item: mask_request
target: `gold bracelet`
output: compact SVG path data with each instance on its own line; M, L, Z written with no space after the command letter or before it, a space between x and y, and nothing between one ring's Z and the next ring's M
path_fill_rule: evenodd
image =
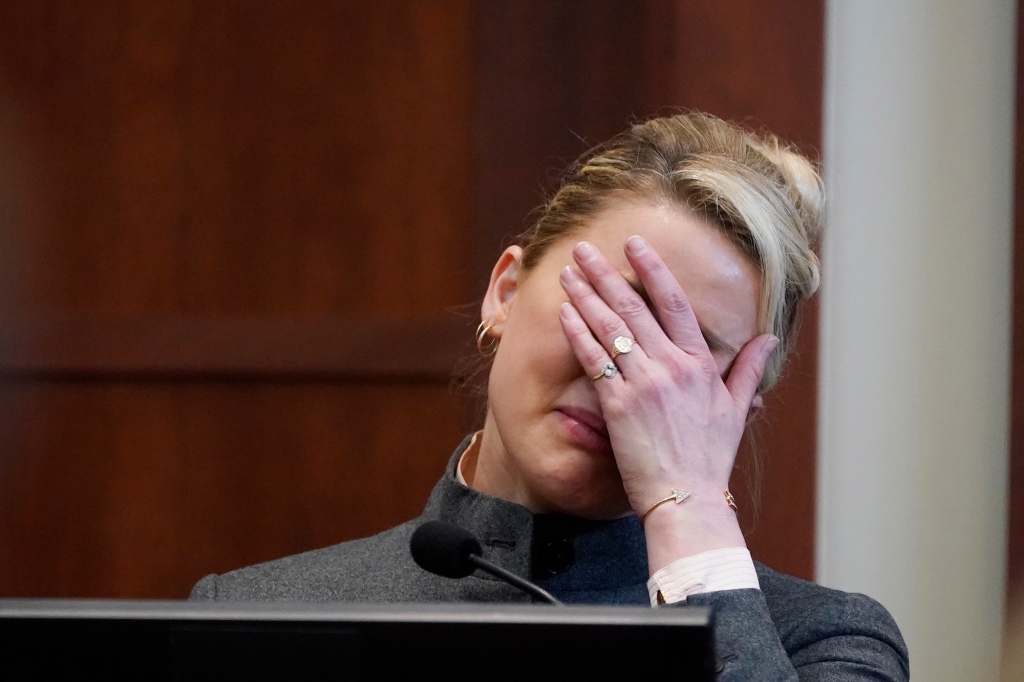
M641 524L643 524L648 514L656 508L668 502L674 501L678 504L682 502L692 494L690 491L684 491L672 488L672 495L657 502L650 506L641 516Z
M677 504L681 503L693 494L689 491L685 491L672 488L671 490L673 494L651 505L641 516L641 524L643 525L647 516L656 508L666 503L674 501ZM732 508L734 512L738 512L738 507L734 498L730 491L725 490L724 494L727 505Z

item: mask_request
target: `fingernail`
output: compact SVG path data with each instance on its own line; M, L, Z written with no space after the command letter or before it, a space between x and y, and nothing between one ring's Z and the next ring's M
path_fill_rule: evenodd
M560 274L562 281L567 284L571 284L580 280L579 274L570 266L565 266L562 270Z
M576 317L576 312L572 304L568 302L563 302L560 307L560 313L564 318L568 319L572 319Z
M648 244L644 239L637 235L633 235L627 240L626 245L627 248L630 253L635 255L643 252L648 248Z
M583 263L591 261L597 256L598 252L596 248L591 244L585 241L581 241L574 247L574 254L579 262Z
M778 338L774 336L770 336L763 345L762 350L765 356L769 356L773 352L780 342Z

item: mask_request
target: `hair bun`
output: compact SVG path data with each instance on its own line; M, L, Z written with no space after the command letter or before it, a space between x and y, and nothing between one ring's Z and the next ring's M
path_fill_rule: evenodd
M820 236L824 221L823 215L825 199L823 182L819 172L807 157L779 143L778 139L770 135L757 146L759 151L774 165L784 184L787 193L801 215L806 238L808 242L815 243Z

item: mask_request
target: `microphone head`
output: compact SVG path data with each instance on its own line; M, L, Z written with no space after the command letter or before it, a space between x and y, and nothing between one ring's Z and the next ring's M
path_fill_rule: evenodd
M469 531L457 525L440 521L429 521L420 526L413 534L410 541L410 548L413 559L421 568L441 576L452 578L462 578L471 574L477 568L467 559L471 555L482 556L482 549L480 543Z

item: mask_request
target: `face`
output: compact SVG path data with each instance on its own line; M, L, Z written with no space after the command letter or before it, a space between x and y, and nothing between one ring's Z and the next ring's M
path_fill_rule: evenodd
M648 241L677 278L690 301L721 375L725 377L741 347L758 334L757 313L760 290L760 270L717 229L676 207L661 204L619 202L605 209L577 234L554 243L535 267L526 273L520 266L521 248L509 247L496 264L482 308L482 318L492 323L491 335L500 341L489 377L487 418L469 478L473 488L524 505L536 512L558 511L588 518L612 518L629 512L593 382L576 360L559 322L559 306L568 299L558 280L562 267L575 266L570 250L582 239L594 244L620 273L639 290L638 279L624 256L624 243L636 233Z

